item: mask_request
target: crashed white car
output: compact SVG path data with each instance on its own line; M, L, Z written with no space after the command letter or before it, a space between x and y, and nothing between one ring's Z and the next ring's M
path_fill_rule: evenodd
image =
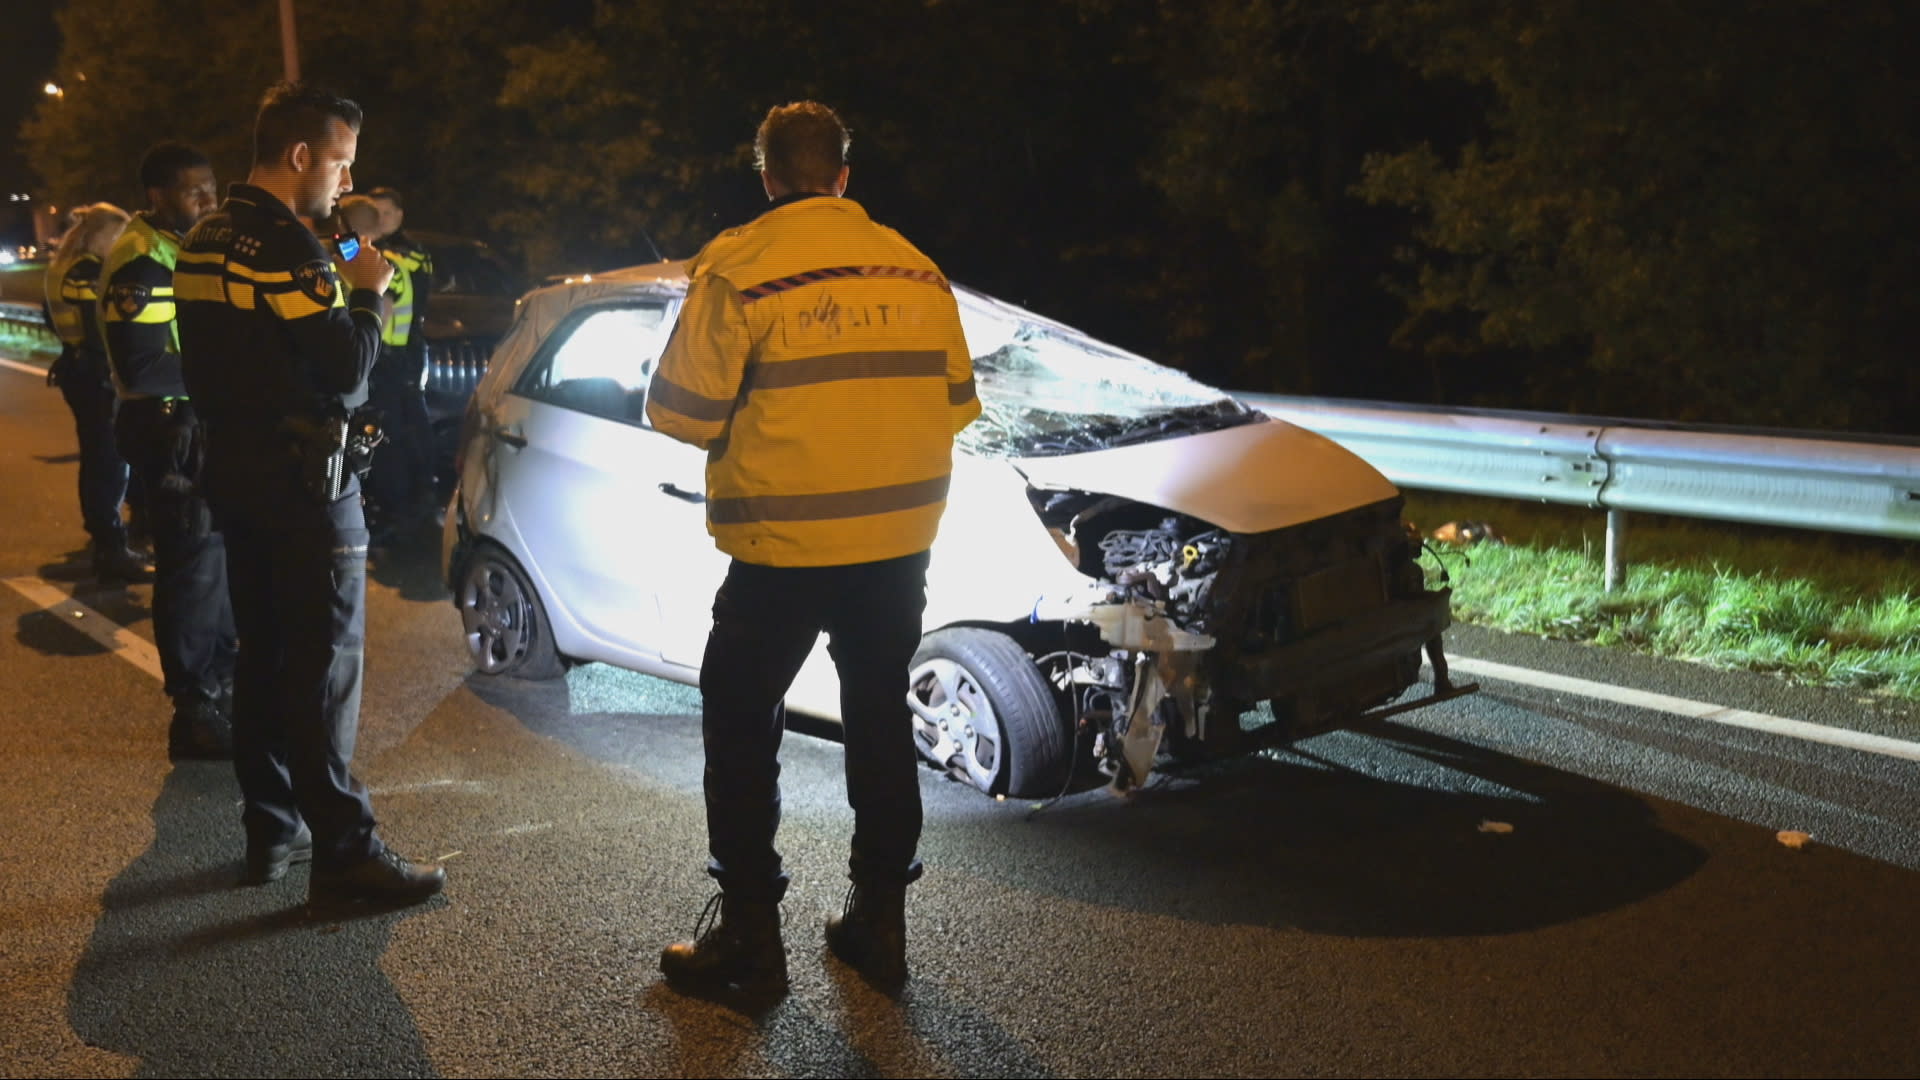
M1220 391L1035 314L955 286L984 414L959 437L949 497L929 571L925 634L904 691L925 760L985 792L1027 797L1054 794L1098 768L1122 788L1145 781L1160 753L1204 757L1316 733L1469 691L1449 684L1439 638L1449 623L1449 591L1427 589L1396 489L1367 464L1327 439L1249 408ZM477 670L489 676L557 677L569 662L599 661L695 685L725 559L704 529L704 454L648 428L643 398L688 282L679 263L663 263L574 279L528 293L471 401L461 438L458 485L443 533L443 565ZM839 686L822 639L786 699L791 709L837 720ZM1418 678L1423 648L1437 672L1432 695L1392 705Z

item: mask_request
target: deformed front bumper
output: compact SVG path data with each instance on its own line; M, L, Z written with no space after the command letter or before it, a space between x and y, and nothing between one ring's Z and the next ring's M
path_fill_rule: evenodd
M1427 647L1430 657L1439 653L1439 639L1450 623L1450 590L1440 589L1400 598L1291 642L1256 654L1240 654L1211 673L1216 690L1234 700L1248 701L1338 692ZM1474 688L1459 689L1436 681L1436 701L1470 691ZM1444 678L1443 658L1435 666ZM1433 703L1425 698L1409 707Z

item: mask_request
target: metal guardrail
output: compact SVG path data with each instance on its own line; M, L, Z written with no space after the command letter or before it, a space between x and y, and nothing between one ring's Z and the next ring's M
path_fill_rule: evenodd
M1235 396L1270 414L1331 438L1361 456L1400 487L1586 506L1608 511L1608 582L1611 589L1624 569L1625 513L1632 511L1920 540L1920 439L1834 435L1820 432L1675 425L1649 421L1477 409L1438 410L1389 403L1242 393ZM429 388L458 393L485 369L485 358L472 343L434 353ZM38 306L0 300L0 319L51 335Z
M50 326L46 323L43 311L39 305L16 301L0 300L0 322L24 331L51 344L57 344L58 340Z
M1625 512L1631 511L1852 533L1908 540L1920 539L1920 439L1834 435L1804 431L1685 426L1643 421L1486 410L1441 410L1361 401L1239 394L1250 405L1333 439L1362 457L1400 487L1590 506L1608 511L1608 586L1613 588L1624 571Z

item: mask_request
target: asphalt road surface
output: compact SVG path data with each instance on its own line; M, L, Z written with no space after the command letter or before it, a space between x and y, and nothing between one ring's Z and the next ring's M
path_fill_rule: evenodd
M1281 752L1196 768L1124 800L1095 787L1046 804L992 801L924 770L926 878L910 892L910 985L895 999L876 993L825 954L819 927L843 899L847 831L839 748L825 732L788 736L782 849L796 880L785 906L793 992L765 1011L679 995L657 976L658 949L689 934L706 898L697 692L595 664L543 685L473 677L425 535L379 561L370 591L368 682L358 763L394 846L448 867L448 893L415 910L319 919L304 908L305 870L265 889L238 888L237 789L225 765L166 761L167 706L151 673L149 589L98 588L87 576L76 502L72 427L57 394L18 368L0 376L0 672L0 755L0 1075L654 1076L1913 1075L1920 1066L1920 801L1915 760L1673 715L1671 711L1488 679L1483 693ZM1463 629L1452 647L1468 656L1885 736L1913 730L1906 710L1856 695L1795 690L1772 680Z

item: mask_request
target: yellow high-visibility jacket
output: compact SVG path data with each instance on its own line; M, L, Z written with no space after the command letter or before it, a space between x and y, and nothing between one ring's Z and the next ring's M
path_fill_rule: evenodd
M101 258L90 253L82 252L65 258L56 258L50 262L45 277L45 300L54 330L63 345L79 346L87 342L86 313L97 305Z
M105 347L98 311L99 290L103 261L99 256L86 251L54 262L48 268L46 297L56 333L64 345L89 348L104 359Z
M708 529L720 550L744 562L785 567L848 565L916 554L931 547L946 500L954 435L981 413L957 305L938 267L896 231L873 223L859 204L845 198L819 195L782 200L760 218L716 237L689 265L691 288L648 391L646 413L656 430L709 451L706 473Z
M409 343L414 319L414 271L420 264L417 260L399 252L380 249L380 254L395 268L385 295L392 300L391 316L383 323L382 344L403 348Z
M173 274L182 241L179 235L154 223L146 211L134 215L106 257L99 294L104 333L116 386L122 399L150 397L183 397L187 394L181 374Z

